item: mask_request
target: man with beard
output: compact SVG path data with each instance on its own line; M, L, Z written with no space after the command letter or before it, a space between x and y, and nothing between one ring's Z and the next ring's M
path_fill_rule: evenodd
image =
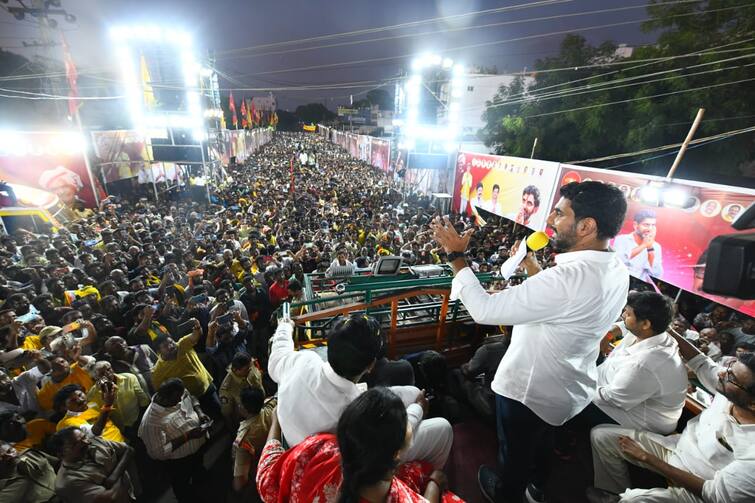
M706 388L715 393L712 403L698 416L689 421L681 435L666 437L648 432L614 426L601 426L593 429L591 436L595 471L595 488L588 489L588 499L592 502L686 502L713 501L742 502L755 500L755 460L753 448L755 444L755 353L744 353L729 366L720 367L674 330L667 331L677 342L681 356ZM669 482L669 488L631 489L627 461L659 473Z
M614 242L614 248L629 270L630 274L647 282L651 276L661 278L663 274L662 259L662 246L656 242L657 225L656 212L646 209L637 212L633 218L633 233L618 235Z
M535 185L529 185L523 189L522 196L521 206L517 213L508 216L507 218L513 220L518 224L529 226L532 216L539 210L540 200L540 191Z
M554 425L560 426L583 410L595 396L596 380L596 363L601 339L621 313L627 298L629 279L627 269L609 247L609 242L620 230L627 209L626 200L619 189L599 182L568 183L560 189L561 198L547 219L548 227L554 232L550 245L557 251L556 266L543 270L529 251L522 263L530 278L521 284L491 295L487 293L466 263L465 252L475 229L470 229L459 235L448 219L437 219L433 224L435 239L446 251L455 274L450 298L461 300L476 323L484 325L513 325L512 341L496 372L491 387L496 394L497 424L499 435L499 462L503 465L500 476L491 468L482 466L478 475L481 490L490 501L520 501L526 489L528 501L544 501L541 489L548 472L547 462Z

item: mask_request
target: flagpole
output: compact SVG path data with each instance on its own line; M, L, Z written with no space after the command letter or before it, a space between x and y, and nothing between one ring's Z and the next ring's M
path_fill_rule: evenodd
M100 204L100 200L90 160L89 155L89 146L90 142L87 140L85 140L87 147L87 151L84 152L85 165L90 181L91 186L97 207L99 208ZM85 134L80 117L79 111L77 107L74 117L76 123L79 131L83 138L85 138Z

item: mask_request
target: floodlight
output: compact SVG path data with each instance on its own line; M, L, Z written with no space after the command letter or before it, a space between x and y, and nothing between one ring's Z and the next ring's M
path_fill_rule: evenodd
M128 103L135 129L143 131L151 129L180 128L199 130L204 127L204 117L199 91L200 77L204 71L197 62L191 47L191 37L186 31L173 28L164 28L154 25L145 25L141 26L119 26L110 28L110 36L118 43L117 53L122 65L122 70ZM180 61L186 93L185 99L186 111L168 112L157 112L145 110L144 95L144 86L137 67L131 45L135 43L148 44L163 44L172 45L180 54Z
M402 135L404 139L404 143L414 145L415 141L419 139L442 141L453 143L458 135L459 131L459 117L460 105L455 100L461 97L461 89L463 85L463 75L464 67L458 64L454 66L453 61L449 58L444 58L437 54L424 54L414 59L412 66L413 73L406 82L404 87L407 107L405 121L402 128ZM451 81L450 104L448 104L447 125L443 126L427 125L418 124L419 114L422 98L422 72L425 68L436 66L446 70L452 70L453 75Z
M654 186L650 185L646 185L640 189L639 194L640 198L644 203L657 206L659 202L659 197L660 193L658 188Z
M663 193L663 202L665 206L683 207L689 198L689 194L682 190L678 188L667 188Z

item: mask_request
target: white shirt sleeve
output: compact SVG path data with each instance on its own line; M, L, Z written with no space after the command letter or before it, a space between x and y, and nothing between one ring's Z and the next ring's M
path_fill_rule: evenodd
M704 482L702 493L702 499L707 503L730 503L751 501L755 501L755 464L751 461L734 461L716 473L713 479Z
M604 404L616 407L626 411L635 407L656 393L661 388L656 376L642 366L633 362L620 368L610 377L608 385L597 388L598 394L594 401L598 405Z
M299 355L294 349L293 334L293 327L288 323L281 322L271 340L271 349L268 364L268 371L270 376L276 383L280 383L289 369L293 367L296 359Z
M458 273L453 280L450 298L454 300L460 299L476 323L487 325L519 325L555 321L564 317L566 309L554 309L554 306L565 306L571 297L564 278L557 267L544 270L521 284L491 295L486 292L470 268L467 267Z
M694 371L697 377L706 389L712 393L716 393L718 385L718 373L722 371L723 367L719 366L711 359L703 354L699 354L688 362L687 363L688 367Z
M630 241L631 235L623 235L617 236L613 243L613 247L618 256L623 263L628 264L630 260L630 255L631 251L636 244L632 238Z
M659 243L655 243L654 247L655 249L654 257L652 267L650 267L651 272L653 276L658 277L662 277L663 273L662 260L662 248Z

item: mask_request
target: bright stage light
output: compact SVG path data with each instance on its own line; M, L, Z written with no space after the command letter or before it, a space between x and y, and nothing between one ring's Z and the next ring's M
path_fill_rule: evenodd
M416 140L444 141L448 144L454 144L460 130L458 122L459 121L460 105L457 100L462 96L464 66L456 64L449 58L444 58L437 54L423 54L412 60L412 73L406 82L404 88L407 106L405 120L402 124L403 144L415 145ZM422 71L432 67L438 67L450 72L450 103L448 103L447 124L443 126L418 124L419 114L422 98Z
M204 115L199 91L200 77L205 72L197 62L193 53L191 36L181 29L160 27L155 25L144 25L140 26L118 26L110 28L110 36L117 44L117 54L122 66L122 71L128 104L134 126L138 130L144 131L152 129L181 128L200 130L204 128ZM141 56L134 48L138 45L149 45L152 44L162 44L171 46L178 52L186 93L185 100L187 111L157 112L145 109L145 91L140 68L137 62Z
M647 204L654 205L658 206L660 199L659 200L660 192L658 187L650 185L646 185L645 187L641 188L639 194L642 201Z
M679 207L680 208L685 207L686 203L690 198L689 194L683 190L679 188L667 188L663 193L663 202L665 206Z

